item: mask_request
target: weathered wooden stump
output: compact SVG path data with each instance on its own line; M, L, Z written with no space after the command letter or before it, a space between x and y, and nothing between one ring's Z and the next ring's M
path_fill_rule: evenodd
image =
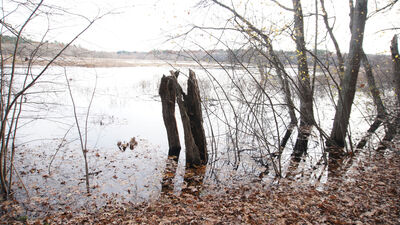
M186 165L189 167L194 167L206 164L208 159L206 139L203 124L200 93L197 80L193 71L189 69L188 90L186 95L177 80L180 71L171 71L171 75L162 77L159 91L162 101L164 123L167 130L169 145L169 156L175 156L177 160L179 157L179 151L176 151L178 145L180 151L179 134L176 126L175 111L175 98L179 108L184 132L184 137L186 152Z
M159 94L161 98L163 119L167 132L169 147L169 151L168 156L172 158L177 161L178 161L180 153L181 148L175 115L175 103L177 86L176 83L176 78L169 76L163 76L160 85L159 90Z
M201 161L205 164L208 160L207 147L205 133L203 126L203 121L201 105L200 91L198 85L197 78L196 80L195 73L191 70L189 70L188 88L187 92L188 92L186 96L184 96L184 100L189 118L190 118L191 131L196 145L197 145L199 152Z

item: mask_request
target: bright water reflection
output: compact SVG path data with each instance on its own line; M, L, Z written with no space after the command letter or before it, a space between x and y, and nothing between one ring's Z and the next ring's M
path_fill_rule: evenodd
M161 186L161 181L168 150L167 136L162 118L161 105L158 94L158 84L163 74L168 74L171 67L167 65L108 68L56 67L51 69L26 97L18 139L18 153L16 157L16 164L29 191L55 205L61 201L68 205L85 206L94 200L82 198L82 194L85 190L83 178L83 164L71 99L67 88L65 74L68 78L76 106L80 128L84 132L87 111L94 88L96 87L88 121L87 144L92 192L98 204L104 202L105 197L113 195L120 199L135 202L158 197ZM214 142L209 141L209 153L214 153L204 182L211 187L221 184L228 186L240 183L249 183L265 169L253 158L261 152L264 159L268 158L262 145L244 131L240 137L241 162L237 170L233 170L234 149L227 128L226 120L231 122L235 120L231 106L243 118L250 118L247 104L244 99L252 99L257 89L257 85L252 84L252 80L239 71L231 76L221 69L211 68L209 74L200 69L195 70L198 76L203 99L209 117L204 117L207 136L211 134L211 124L215 137ZM266 106L260 111L266 140L272 149L277 145L276 130L282 135L287 127L283 125L289 121L282 99L280 88L272 85L265 90L273 99L279 118L279 128L275 127L268 102L262 102ZM315 100L317 119L324 130L329 130L334 113L332 105L327 97L321 96ZM304 164L304 168L310 168L319 162L322 146L319 142L318 133L314 132L309 143L310 150ZM135 150L119 151L117 141L129 141L133 136L139 143ZM296 131L282 155L282 167L288 167L292 147L295 141ZM363 109L355 109L352 124L357 124L359 131L364 131L369 124L359 122ZM186 83L185 74L188 68L181 68L180 84ZM21 200L26 199L24 191L20 188L16 190L16 196ZM58 152L52 165L52 173L47 177L49 164L55 152ZM184 153L177 173L183 174ZM179 114L176 114L183 146L183 132L179 124ZM245 91L246 97L236 90L239 86ZM359 97L359 102L369 102L367 98ZM247 121L239 121L239 125L245 128ZM181 184L183 178L178 176L176 183ZM61 138L67 133L64 143ZM211 144L218 149L211 150ZM231 105L225 99L231 99ZM353 132L353 137L360 134Z

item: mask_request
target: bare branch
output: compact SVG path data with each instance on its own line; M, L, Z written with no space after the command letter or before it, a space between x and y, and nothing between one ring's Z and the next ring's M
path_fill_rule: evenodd
M288 11L295 12L295 10L291 8L285 6L280 3L276 0L270 0L279 6L280 7Z
M334 34L333 33L333 26L330 26L329 23L328 19L328 15L325 8L324 0L320 0L323 13L323 18L325 25L325 26L332 41L334 45L338 59L339 63L339 70L341 74L340 75L340 80L342 76L342 75L344 72L344 59L341 52L338 42Z
M400 30L400 27L391 27L393 28L388 28L380 30L374 33L377 33L385 31L395 31Z
M369 15L368 15L367 19L368 19L379 13L383 13L388 11L391 10L398 1L399 0L391 0L393 1L389 3L383 7L376 10Z

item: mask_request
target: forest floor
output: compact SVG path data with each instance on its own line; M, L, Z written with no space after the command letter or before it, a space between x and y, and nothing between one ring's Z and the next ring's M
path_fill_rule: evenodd
M196 196L184 192L181 196L170 195L164 195L156 201L138 204L122 204L111 201L98 211L67 211L49 215L45 218L33 219L18 214L18 204L12 201L7 201L0 204L0 224L7 224L146 224L379 224L400 224L400 152L398 148L385 154L379 154L359 160L351 169L351 171L340 177L330 178L326 184L319 188L306 182L301 183L287 179L281 179L279 184L269 185L255 184L227 189L224 193Z

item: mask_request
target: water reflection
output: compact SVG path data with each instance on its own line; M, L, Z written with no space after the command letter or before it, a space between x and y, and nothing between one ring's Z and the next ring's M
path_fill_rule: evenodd
M176 175L178 164L178 163L174 157L173 156L169 156L171 157L168 157L166 163L166 167L165 167L162 181L161 186L162 186L161 193L165 195L169 195L174 193L174 179Z
M192 168L186 168L184 178L185 185L182 189L182 193L190 194L195 196L199 196L203 188L203 183L206 171L206 166L198 166L200 167Z
M168 157L164 171L162 182L162 187L161 192L163 195L184 194L190 194L195 196L199 196L203 188L203 183L206 173L206 166L201 166L193 168L191 167L185 167L184 178L183 183L178 182L174 182L175 178L179 175L177 174L178 162L172 157ZM175 190L179 190L176 193Z
M161 103L158 94L159 79L171 68L167 67L89 68L67 67L77 106L79 121L84 121L95 77L98 76L98 85L89 118L88 141L89 169L91 174L92 198L83 198L84 184L79 180L83 177L80 151L76 141L77 134L74 128L65 137L65 143L56 156L52 165L52 175L48 176L48 163L52 158L62 138L74 123L73 113L62 73L62 68L53 68L43 82L39 84L27 98L27 110L24 114L19 136L15 166L20 171L22 179L31 194L44 198L54 206L62 200L68 205L83 206L82 201L95 201L99 205L110 195L126 201L137 202L156 198L162 193L188 193L198 196L203 189L209 192L218 191L218 188L256 181L271 182L275 174L269 158L259 139L252 138L250 134L232 129L231 124L225 123L234 119L230 106L224 99L217 100L215 91L222 96L220 87L213 87L202 72L198 70L199 83L203 90L204 103L207 113L204 125L211 145L209 166L185 170L183 154L178 163L170 159L166 162L168 151L167 137L162 117ZM319 137L312 133L308 143L309 152L301 163L306 170L310 167L317 166L322 154ZM322 98L315 100L320 110L317 114L320 121L330 121L334 112L328 101ZM284 171L289 166L291 153L295 140L290 139L279 160ZM118 149L118 141L129 141L132 137L136 137L137 145L132 151L128 148L124 153ZM272 143L268 146L276 146L273 128L269 127L265 124L267 135L259 137L265 138L264 143ZM231 99L237 113L245 115L249 114L236 99ZM21 201L27 196L16 180L15 196ZM272 118L268 111L264 113L262 122L266 123ZM233 131L239 143L232 143L232 139L229 135L229 130ZM221 75L221 84L228 87L230 81ZM316 175L319 181L325 172L321 169ZM242 121L237 122L243 129L249 127ZM358 129L364 132L364 125L357 122ZM322 129L329 130L327 123L321 123ZM179 134L183 134L180 122L178 121ZM221 70L213 69L213 74L221 74ZM233 163L237 153L241 153L239 159ZM282 125L280 133L284 132L286 127ZM43 90L47 90L47 94L43 95ZM286 115L281 115L283 121ZM295 130L292 137L296 136Z

